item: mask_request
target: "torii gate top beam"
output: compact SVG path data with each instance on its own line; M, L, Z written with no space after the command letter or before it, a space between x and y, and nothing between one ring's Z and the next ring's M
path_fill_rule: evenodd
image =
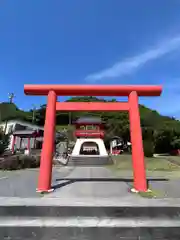
M53 91L55 92L57 96L128 96L132 91L136 91L139 97L140 96L160 96L162 91L162 86L146 85L33 85L29 84L25 85L24 86L24 91L26 95L48 95L49 91Z

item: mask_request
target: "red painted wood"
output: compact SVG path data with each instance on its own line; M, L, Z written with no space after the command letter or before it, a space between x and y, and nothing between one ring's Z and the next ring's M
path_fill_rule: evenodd
M25 94L30 95L47 95L50 90L54 91L57 95L62 96L128 96L132 91L136 91L138 94L138 96L158 96L161 94L162 90L162 86L146 85L32 85L26 84L28 85L24 85L24 90Z
M50 90L48 97L46 112L45 124L44 127L44 139L41 156L40 169L38 185L38 191L47 192L51 189L51 185L52 167L52 161L54 149L55 129L56 103L56 96L55 92L51 91Z
M83 137L87 138L86 137L104 138L104 131L90 130L76 130L75 132L75 136L78 137L85 138Z
M129 109L129 104L126 102L107 102L109 103L101 102L57 102L56 105L56 110L63 111L69 111L73 112L74 111L109 111L128 111Z
M143 191L141 192L147 191L146 173L145 170L144 153L143 148L142 133L140 123L140 118L138 102L138 97L136 92L132 92L129 96L129 103L130 107L129 111L130 127L130 131L132 147L132 160L133 164L134 182L134 188L139 191Z
M14 149L16 141L16 137L17 136L13 135L12 144L12 148L11 146L13 155L14 153L15 147Z

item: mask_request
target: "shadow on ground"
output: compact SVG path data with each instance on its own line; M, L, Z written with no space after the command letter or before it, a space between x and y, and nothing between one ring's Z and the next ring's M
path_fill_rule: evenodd
M61 181L63 182L58 183L53 185L52 188L57 189L61 188L74 183L79 182L123 182L129 185L130 186L132 186L133 182L133 179L131 178L60 178L56 179L57 182ZM165 182L170 180L166 178L148 178L147 181L147 186L149 187L150 182Z

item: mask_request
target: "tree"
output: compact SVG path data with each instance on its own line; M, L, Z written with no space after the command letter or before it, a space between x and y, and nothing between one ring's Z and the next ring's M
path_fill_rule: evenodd
M170 129L163 129L165 130L156 131L154 135L155 148L155 152L158 153L165 153L170 152L172 148L171 144L173 140L174 136L173 131Z
M165 116L160 115L157 111L152 110L144 106L139 105L140 110L141 124L142 129L143 141L152 142L156 153L168 152L177 146L178 139L180 139L180 121L177 120L171 117ZM118 136L123 138L124 142L130 141L129 124L129 117L127 112L72 112L71 115L72 122L78 118L82 116L94 116L101 117L105 124L105 142L108 144L109 139L114 136ZM13 119L25 120L31 122L32 122L32 111L23 111L18 108L15 104L11 103L0 103L0 115L1 121L5 121ZM82 97L74 97L67 100L70 102L119 102L115 99L108 100L91 96L91 97L84 96ZM60 111L56 113L56 125L65 127L67 130L69 123L69 113ZM44 125L46 109L46 105L42 105L39 109L36 110L36 125ZM73 138L72 131L69 132L70 138Z
M71 141L75 141L76 139L74 134L75 128L72 126L68 126L67 132L67 136L70 142Z
M175 138L171 143L172 150L175 150L180 149L180 139Z
M143 141L144 149L144 155L147 157L153 157L154 151L154 146L153 141L149 140L151 139L147 139Z

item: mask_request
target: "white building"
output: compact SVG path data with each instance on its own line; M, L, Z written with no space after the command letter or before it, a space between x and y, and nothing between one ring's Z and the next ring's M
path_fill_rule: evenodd
M15 132L22 131L20 132L27 131L35 131L44 130L44 128L28 122L17 120L11 120L4 122L0 123L0 127L2 131L5 131L5 134L10 134L10 140L9 147L7 148L11 149L12 147L12 139L13 141L12 133ZM21 142L22 149L23 147L24 149L27 145L27 138L20 139L18 136L16 139L16 145L20 144L20 140ZM34 142L33 138L32 140L31 138L31 147L33 146Z
M107 157L108 155L107 151L105 147L103 139L97 138L80 138L76 140L76 143L72 152L72 156L78 156L82 155L81 153L81 148L83 148L82 150L85 151L87 147L92 153L91 149L97 149L97 151L94 151L99 153L98 155L102 157ZM86 157L89 156L91 156L91 152L88 156L87 154Z

